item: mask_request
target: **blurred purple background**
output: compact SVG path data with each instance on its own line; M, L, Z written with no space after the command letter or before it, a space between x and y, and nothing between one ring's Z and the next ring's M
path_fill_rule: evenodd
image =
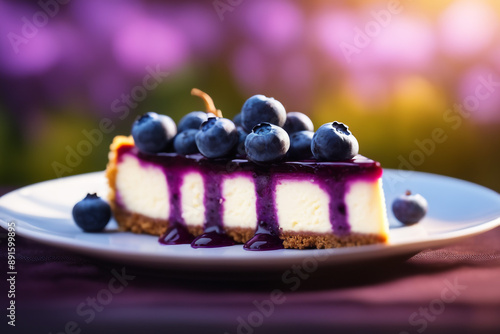
M500 191L498 168L500 162L500 5L498 1L464 0L431 2L403 1L293 1L281 0L149 1L48 0L34 1L0 1L0 185L19 186L42 180L105 169L109 144L115 134L128 134L136 116L150 110L171 115L177 122L188 111L204 109L201 101L190 96L190 88L196 87L208 92L228 118L234 116L248 96L259 93L278 98L289 111L301 111L310 115L316 126L335 120L347 123L360 142L360 153L380 161L384 167L422 170L467 179ZM67 158L76 153L81 159Z

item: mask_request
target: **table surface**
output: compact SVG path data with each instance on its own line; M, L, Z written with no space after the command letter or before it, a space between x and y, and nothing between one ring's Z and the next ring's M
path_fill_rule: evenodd
M500 227L488 232L443 248L425 250L408 259L395 259L378 263L326 268L307 273L301 271L287 276L295 279L282 280L282 273L263 276L259 274L236 277L224 273L208 276L201 273L172 272L169 268L154 270L131 266L124 263L106 262L42 244L19 236L16 237L16 328L8 327L5 315L1 316L0 329L7 327L7 332L34 333L247 333L309 332L314 333L500 333ZM0 282L2 299L1 309L6 313L7 271L7 231L0 229L0 259L3 276Z

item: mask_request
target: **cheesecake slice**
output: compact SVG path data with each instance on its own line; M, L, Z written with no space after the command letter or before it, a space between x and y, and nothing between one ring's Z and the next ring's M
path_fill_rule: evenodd
M110 186L109 200L116 220L122 230L166 236L172 240L191 242L192 238L185 238L186 234L197 238L192 245L220 246L244 242L247 249L272 248L328 248L352 246L387 242L388 224L381 178L382 170L379 163L359 155L349 160L340 162L298 161L289 161L263 166L244 159L208 159L199 154L185 156L174 153L162 153L152 154L141 152L136 148L131 137L117 136L112 143L106 175ZM213 239L214 233L221 237Z

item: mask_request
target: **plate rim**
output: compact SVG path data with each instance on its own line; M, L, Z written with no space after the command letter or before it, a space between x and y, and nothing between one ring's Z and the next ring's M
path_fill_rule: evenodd
M331 249L283 250L274 251L269 255L262 257L252 255L248 257L230 257L223 258L216 256L198 255L196 250L182 256L162 253L151 253L137 252L132 249L118 249L105 245L51 234L47 231L41 232L26 228L16 226L16 234L44 244L70 250L80 254L100 259L122 262L126 259L126 263L148 267L162 267L167 264L172 265L169 269L189 269L196 261L196 269L205 270L214 270L227 269L238 270L255 269L256 264L261 269L282 269L311 258L322 258L321 262L329 265L342 264L353 260L364 261L409 253L417 253L424 249L442 246L483 233L500 226L500 216L490 220L458 230L430 235L407 242L396 244L380 244ZM88 177L92 178L103 177L105 171L97 171L38 182L18 188L7 193L0 197L0 226L7 230L8 222L14 220L20 221L36 228L33 224L5 213L1 202L5 197L14 195L30 187L41 186L57 182L63 182L70 179ZM399 172L414 174L426 177L445 179L454 182L458 182L479 188L499 197L499 193L482 185L449 176L417 171L410 171L384 168L384 172L394 173ZM327 259L320 257L327 253ZM189 245L169 246L172 247L188 246ZM241 248L242 245L230 246ZM284 251L288 254L283 257Z

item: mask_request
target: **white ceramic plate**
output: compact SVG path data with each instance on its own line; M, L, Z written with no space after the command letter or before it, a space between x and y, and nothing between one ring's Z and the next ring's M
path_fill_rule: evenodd
M241 245L208 249L194 249L187 245L164 246L157 243L157 237L117 231L116 221L110 222L105 233L84 233L74 223L71 216L72 206L89 192L105 197L107 192L104 172L93 173L58 179L32 185L13 191L0 198L0 225L6 229L9 222L15 221L17 234L44 243L103 259L126 263L159 268L238 271L255 270L285 270L294 264L315 265L314 261L324 266L379 259L415 253L426 248L437 247L484 232L500 225L500 195L494 191L472 183L439 175L386 169L384 173L384 186L391 228L389 244L322 250L283 250L254 252L243 250ZM402 227L393 216L389 205L397 195L404 193L407 188L422 195L429 201L429 212L422 221L412 227Z

